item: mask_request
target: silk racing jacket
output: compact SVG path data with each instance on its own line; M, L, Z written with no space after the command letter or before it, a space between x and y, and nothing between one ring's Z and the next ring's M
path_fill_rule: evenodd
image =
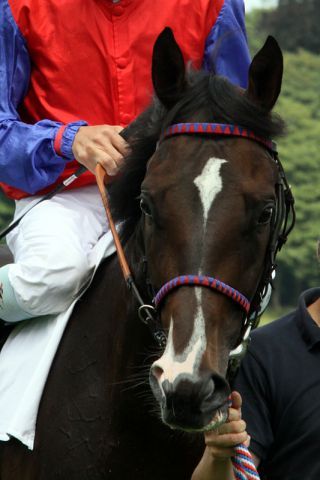
M244 20L244 5L242 0L0 0L0 184L7 196L16 199L43 193L75 172L78 166L72 155L72 142L80 126L105 124L126 126L152 101L151 62L153 44L164 27L170 26L182 50L186 62L192 62L193 67L205 69L227 77L234 83L246 87L249 59ZM86 172L68 188L80 187L94 183L94 177L90 172Z

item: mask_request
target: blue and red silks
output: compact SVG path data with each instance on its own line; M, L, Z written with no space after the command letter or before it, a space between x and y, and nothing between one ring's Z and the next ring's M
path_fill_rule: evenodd
M151 102L153 93L151 78L151 60L153 44L164 27L170 26L183 52L185 60L198 69L202 68L227 77L234 83L246 87L249 58L244 22L244 6L242 0L124 0L114 3L110 0L0 0L0 183L8 197L17 199L43 193L72 174L78 166L72 155L72 141L80 126L105 124L126 126ZM87 172L71 185L75 188L94 183L94 176Z

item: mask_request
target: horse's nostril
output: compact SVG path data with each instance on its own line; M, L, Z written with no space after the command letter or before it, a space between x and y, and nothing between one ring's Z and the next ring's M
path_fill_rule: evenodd
M215 384L213 379L211 378L208 382L203 393L203 401L210 400L215 390Z
M227 398L229 394L229 387L225 379L219 375L214 374L206 382L202 384L201 397L201 410L203 413L213 411L221 407L221 405L225 404Z

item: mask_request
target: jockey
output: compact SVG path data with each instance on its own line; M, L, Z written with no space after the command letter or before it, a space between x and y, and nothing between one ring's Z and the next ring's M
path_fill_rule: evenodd
M81 163L88 170L61 193L37 206L25 216L17 228L8 235L7 241L15 262L0 269L0 318L6 322L12 323L38 316L57 314L67 309L92 272L88 259L89 253L108 228L93 173L97 163L101 164L109 176L116 175L128 148L119 133L152 101L151 66L152 47L159 33L167 26L171 27L187 62L191 62L194 68L203 68L227 77L234 83L245 88L250 59L246 40L243 0L45 0L0 0L0 182L5 195L16 201L16 217L50 190L74 173Z

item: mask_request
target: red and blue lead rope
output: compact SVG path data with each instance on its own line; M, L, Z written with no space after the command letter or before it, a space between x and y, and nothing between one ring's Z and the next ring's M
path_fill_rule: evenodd
M232 459L233 470L236 480L261 480L255 466L251 455L248 449L244 444L239 444L235 449L235 455Z

